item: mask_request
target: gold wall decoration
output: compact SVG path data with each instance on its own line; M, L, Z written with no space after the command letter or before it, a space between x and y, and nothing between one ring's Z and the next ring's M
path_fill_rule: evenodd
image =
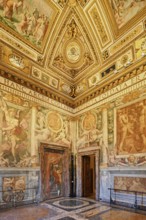
M13 68L13 67L17 69L22 71L22 72L26 74L30 74L31 68L31 63L29 59L23 56L20 52L16 51L10 47L6 46L2 44L1 45L2 49L1 54L1 62L8 67L9 66Z
M146 56L146 37L142 37L142 38L136 40L135 42L135 46L136 58L139 59L145 56Z
M109 58L109 54L108 50L106 50L102 53L102 57L104 61L108 58Z
M62 91L65 93L70 94L71 92L71 86L66 83L63 82L63 80L60 84L61 90Z
M49 52L47 60L48 60L48 68L52 69L56 72L64 76L69 80L72 78L78 77L91 68L96 61L97 64L98 60L97 53L94 46L93 47L91 39L87 32L85 27L82 22L82 21L74 9L71 10L67 11L66 17L64 21L60 27L59 26L59 31L58 35L55 39L54 37L53 45L50 52Z
M90 0L78 0L79 4L83 7L85 7L88 3Z
M8 34L8 32L7 32L1 28L0 29L0 37L1 41L9 45L9 46L14 48L14 49L19 51L27 57L29 57L29 58L34 60L35 62L37 59L37 55L36 51L32 50L34 49L30 49L26 46L28 45L26 45L17 38Z
M114 110L112 109L108 109L107 115L108 119L108 144L111 145L113 143L114 139Z
M107 29L106 30L106 26L104 22L103 17L101 17L101 12L100 14L99 9L97 5L95 3L90 9L88 12L90 16L93 26L94 24L95 29L97 32L99 39L101 43L102 47L106 45L110 41Z
M59 84L59 80L54 77L50 76L50 75L44 72L38 68L34 66L32 66L31 76L35 78L43 83L45 83L45 84L50 86L56 89L58 88Z
M96 85L99 81L100 81L101 77L99 73L97 73L95 74L88 79L89 88Z
M127 67L129 64L130 66L133 61L133 52L132 48L130 49L126 52L122 54L123 55L119 57L116 62L116 69L118 70L122 68L123 67Z
M125 46L129 44L131 42L143 32L143 26L144 25L140 24L138 26L133 29L133 30L128 33L123 37L110 47L109 51L111 56L113 54L114 54L119 51Z
M65 73L73 78L79 73L83 71L93 64L93 58L88 47L86 40L87 39L83 40L84 37L79 26L74 19L72 19L69 24L66 24L64 36L62 36L62 40L58 46L57 52L52 63L54 67ZM57 46L56 44L55 47Z
M67 0L57 0L59 1L54 0L53 1L63 8L67 3Z
M84 92L85 90L86 92L87 86L88 88L87 83L85 78L84 80L81 81L83 82L78 83L76 86L76 95L78 95Z

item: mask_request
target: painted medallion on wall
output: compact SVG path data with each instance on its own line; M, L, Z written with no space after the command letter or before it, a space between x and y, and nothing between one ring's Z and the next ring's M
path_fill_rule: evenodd
M89 131L96 128L96 124L97 118L96 120L96 115L92 113L87 113L89 114L86 114L82 122L82 126L84 130Z
M97 113L93 112L88 112L80 118L79 129L79 136L77 141L77 145L78 149L81 148L93 146L93 145L100 146L102 141L102 117L101 112Z
M54 132L58 132L61 131L63 124L63 123L62 119L58 113L54 112L49 112L47 115L47 124L48 128Z
M137 154L146 152L146 100L143 100L138 102L122 108L117 110L117 153L120 155Z

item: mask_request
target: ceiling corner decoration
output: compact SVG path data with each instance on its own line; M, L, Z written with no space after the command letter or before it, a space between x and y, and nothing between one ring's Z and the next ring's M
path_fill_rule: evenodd
M77 75L82 73L95 63L97 64L98 63L98 59L96 51L95 52L93 44L90 40L90 38L88 34L85 29L83 30L84 25L74 10L75 9L71 9L68 13L64 22L60 28L60 33L59 31L58 36L54 42L54 46L48 56L49 57L48 68L54 69L56 71L60 72L64 75L65 74L69 76L71 78L75 78Z

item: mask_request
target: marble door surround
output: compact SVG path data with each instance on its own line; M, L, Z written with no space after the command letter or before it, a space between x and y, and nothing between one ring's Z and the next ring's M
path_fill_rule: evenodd
M100 179L99 170L99 162L100 156L99 158L100 152L100 151L98 148L97 150L93 150L81 152L80 151L77 155L77 181L76 185L77 183L76 190L76 195L80 197L82 196L82 190L83 186L82 177L82 157L85 156L95 155L95 184L96 192L95 199L98 200L99 200L99 194L100 190L99 185L100 181L99 177Z

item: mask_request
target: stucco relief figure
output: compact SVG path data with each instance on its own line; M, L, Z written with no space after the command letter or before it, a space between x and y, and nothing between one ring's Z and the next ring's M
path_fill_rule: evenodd
M54 65L59 68L62 69L66 68L65 67L65 63L62 55L60 54L56 57L55 57L54 61Z
M78 34L79 31L77 26L74 20L72 20L70 24L67 25L67 37L72 38L76 38Z
M38 111L37 114L36 122L35 135L35 146L37 150L39 142L44 141L45 141L49 140L51 133L50 128L49 130L47 126L46 128L46 120L45 115L42 111Z
M68 125L68 121L64 121L63 123L63 127L59 133L58 132L56 139L55 137L54 142L60 142L68 146L70 146L71 142L71 140L69 140L69 136Z
M75 7L77 2L76 0L69 0L68 3L69 6L71 7Z
M77 142L77 147L79 148L87 146L90 146L92 144L97 143L98 146L102 146L103 144L103 140L102 138L103 134L102 130L97 129L96 126L97 122L96 115L93 113L87 113L83 119L82 122L82 127L83 131L80 136Z

